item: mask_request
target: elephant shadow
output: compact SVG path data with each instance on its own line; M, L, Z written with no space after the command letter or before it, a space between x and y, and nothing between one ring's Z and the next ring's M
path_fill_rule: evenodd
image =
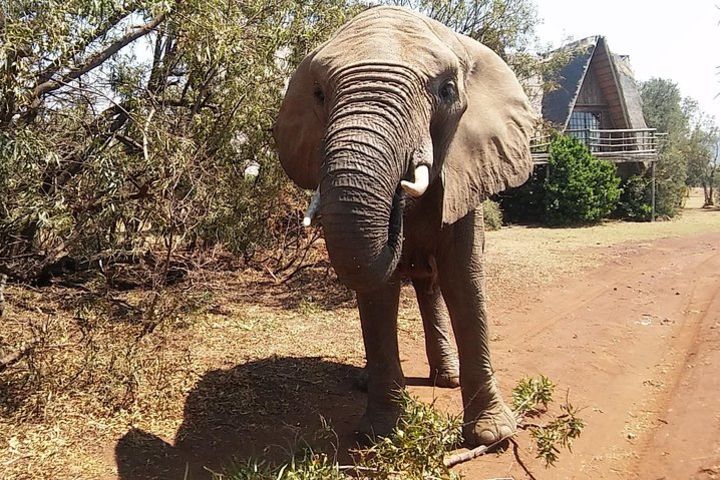
M255 460L275 464L287 461L304 446L324 452L342 462L350 461L347 449L356 446L355 428L364 409L365 397L356 384L361 374L361 368L317 358L273 357L238 365L230 369L209 371L197 382L186 399L183 421L172 444L151 433L132 428L117 443L114 450L120 480L209 479L214 472L221 473L229 467Z

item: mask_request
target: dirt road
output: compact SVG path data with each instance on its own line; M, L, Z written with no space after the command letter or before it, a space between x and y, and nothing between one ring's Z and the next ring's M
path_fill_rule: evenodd
M522 376L545 374L558 384L556 400L564 401L566 391L588 425L570 454L563 452L557 467L548 469L536 458L527 432L518 435L518 451L482 457L457 468L470 480L532 478L521 464L538 479L720 480L720 215L697 207L676 221L637 225L618 222L580 229L539 229L513 226L488 235L489 303L493 360L505 396ZM241 273L216 280L217 299L177 328L156 332L144 351L158 370L145 367L133 371L142 382L135 404L128 410L96 404L97 390L63 389L63 395L43 396L43 420L17 421L22 415L0 417L0 449L0 479L79 479L138 480L188 478L204 479L234 463L260 458L283 462L302 439L330 453L337 445L341 463L348 463L346 448L356 446L355 430L367 398L354 386L365 356L353 297L323 281L316 287L280 286L274 291ZM423 387L427 373L422 328L411 287L403 292L399 320L403 368L415 395L457 414L461 411L460 392ZM52 312L57 344L63 344L79 328L74 307L44 298L46 294L12 287L3 321L3 337L25 324L40 305ZM117 373L100 360L87 364L83 348L48 350L46 365L81 365L119 389ZM109 362L126 344L136 348L135 327L103 318L96 330L110 343L97 344ZM320 438L326 419L335 434ZM59 290L57 299L65 298L69 291Z
M531 450L532 440L521 432L519 457L537 479L711 479L720 478L720 233L612 247L605 256L605 265L531 294L526 299L494 299L490 300L494 363L506 395L516 380L525 375L547 374L560 388L556 395L562 398L568 388L573 405L585 407L581 415L588 425L570 454L564 453L556 468L546 469ZM471 479L502 478L530 478L511 452L485 457L460 468ZM408 340L402 349L405 353L403 366L406 376L426 375L421 344ZM434 390L428 387L412 387L413 392L427 401L436 396L438 404L456 412L460 410L459 391Z

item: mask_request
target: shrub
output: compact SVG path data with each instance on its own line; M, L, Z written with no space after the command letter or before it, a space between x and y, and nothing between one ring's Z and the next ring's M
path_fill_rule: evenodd
M378 440L373 446L354 450L354 465L340 466L330 460L327 454L314 451L307 446L288 463L277 466L255 459L231 466L225 474L214 473L212 480L348 480L352 478L422 480L430 479L445 480L457 480L463 476L452 470L453 466L485 454L487 450L452 455L451 451L460 445L462 422L459 416L451 416L437 411L432 404L425 404L403 392L400 398L403 412L392 434ZM554 466L563 448L571 452L572 441L580 436L585 426L584 421L577 415L581 410L572 406L567 395L558 415L548 411L552 404L555 384L542 374L539 378L523 378L513 390L513 410L519 421L519 428L528 430L536 445L537 458L544 460L546 467ZM327 424L324 434L334 433ZM529 417L533 417L532 424L524 421Z
M642 175L634 175L625 180L622 185L622 192L618 204L617 212L618 216L629 220L640 221L650 221L652 213L651 198L652 193L651 188L651 181Z
M11 280L44 283L64 258L69 258L78 270L140 263L164 270L159 261L147 262L144 258L179 260L175 252L219 244L249 260L257 250L276 248L286 256L308 237L297 224L303 208L301 191L293 186L278 164L270 132L288 79L299 61L360 7L352 0L308 1L252 2L201 1L174 2L42 1L4 3L0 15L3 34L0 50L0 128L0 268L12 273ZM246 180L248 167L259 171L256 180ZM134 24L152 19L143 29Z
M488 199L483 202L483 213L484 225L486 230L498 230L502 227L503 219L503 214L499 204L492 200Z
M619 184L620 180L615 173L615 168L612 163L594 158L586 146L576 139L565 136L558 136L551 143L549 153L549 164L550 172L544 184L545 190L544 206L547 221L556 224L580 224L597 222L612 212L616 207L620 194Z
M536 165L528 181L519 187L508 190L498 196L500 206L504 216L504 220L511 223L520 222L536 222L544 218L544 182L546 175L546 165Z

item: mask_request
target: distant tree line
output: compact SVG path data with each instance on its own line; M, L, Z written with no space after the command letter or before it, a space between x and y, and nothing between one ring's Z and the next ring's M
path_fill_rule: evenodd
M696 101L687 97L683 98L676 83L667 79L654 78L641 85L644 115L649 126L667 133L667 138L661 145L657 176L658 180L658 214L673 217L682 205L687 187L703 187L706 206L712 206L715 202L714 193L718 184L716 172L719 161L720 128L715 119L702 111Z

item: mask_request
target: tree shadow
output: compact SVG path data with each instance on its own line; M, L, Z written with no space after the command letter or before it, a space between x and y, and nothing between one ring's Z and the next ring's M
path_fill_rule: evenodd
M238 365L228 370L216 370L206 373L190 392L186 400L183 421L172 444L151 433L132 428L118 441L115 450L119 478L123 480L205 479L212 478L212 472L222 472L233 464L243 464L255 458L272 464L286 461L304 445L336 456L339 462L349 461L347 449L356 445L355 428L364 409L365 396L355 385L361 368L317 358L274 357ZM326 428L326 421L333 431Z

